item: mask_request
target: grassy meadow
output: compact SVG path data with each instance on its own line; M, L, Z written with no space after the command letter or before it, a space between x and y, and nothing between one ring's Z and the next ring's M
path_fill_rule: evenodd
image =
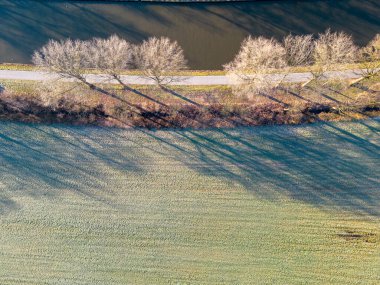
M327 123L288 127L282 126L227 129L154 131L56 125L0 123L0 284L103 284L380 284L380 153L379 118L353 122Z

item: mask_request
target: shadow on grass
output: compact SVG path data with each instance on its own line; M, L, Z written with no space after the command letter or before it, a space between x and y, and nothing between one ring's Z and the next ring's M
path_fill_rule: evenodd
M185 167L202 175L220 178L221 183L231 184L231 189L238 185L261 199L278 200L285 197L304 202L323 209L343 210L367 216L380 216L380 172L378 167L380 156L379 135L380 123L379 119L347 123L324 123L294 127L281 126L228 129L151 131L145 130L126 130L86 127L47 126L4 123L0 124L0 177L2 193L0 197L0 207L2 212L17 208L17 204L12 200L13 195L48 196L55 197L60 195L60 190L72 191L89 199L113 205L106 197L115 194L109 187L111 179L129 179L132 175L150 175L160 170L160 162L165 161L179 163ZM174 186L176 180L186 179L181 173L172 176ZM136 179L137 183L144 183L143 179Z
M112 140L103 140L99 142L96 136L88 136L85 128L46 127L42 125L3 123L0 128L0 189L2 193L0 197L0 209L5 210L16 206L10 197L20 193L36 197L47 196L53 197L59 194L61 190L74 192L82 196L104 203L110 203L103 197L105 193L112 194L112 190L107 186L107 179L119 172L143 171L136 156L132 159L124 154L125 150L123 146L115 147ZM131 149L128 154L131 155Z
M352 85L354 87L359 89L359 90L374 94L379 94L380 96L380 92L378 91L376 91L360 83L356 83Z
M184 147L180 148L169 141L168 145L177 151L177 157L189 167L203 174L222 178L229 182L240 184L247 190L261 198L268 199L278 199L282 197L288 197L308 203L317 207L344 210L364 215L379 216L380 212L380 172L377 166L380 158L379 135L379 120L368 120L370 121L342 124L327 123L298 127L283 127L243 128L239 130L185 131L176 133L177 139Z

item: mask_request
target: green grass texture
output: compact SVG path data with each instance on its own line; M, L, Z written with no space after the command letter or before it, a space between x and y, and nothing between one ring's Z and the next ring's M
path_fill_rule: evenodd
M123 130L110 128L10 123L0 122L0 284L87 284L91 285L154 284L380 284L380 173L379 169L380 147L380 118L352 122L326 123L298 126L274 126L228 129L189 130L165 130L159 131L140 129Z

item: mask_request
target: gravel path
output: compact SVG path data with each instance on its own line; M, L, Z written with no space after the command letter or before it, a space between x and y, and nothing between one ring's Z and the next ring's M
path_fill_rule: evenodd
M232 83L228 76L223 75L219 76L177 76L175 82L171 83L173 85L227 85ZM31 80L36 81L49 80L57 78L57 75L36 71L26 71L4 70L0 70L0 79L23 80ZM327 73L327 77L333 78L337 77L341 77L349 79L354 79L362 77L360 70L348 70L346 71L335 71ZM152 85L156 83L153 80L134 75L125 75L121 77L126 84L133 84ZM305 82L311 79L312 77L311 73L291 73L286 76L285 81L294 83ZM112 82L107 76L103 75L88 74L86 77L91 83ZM274 79L280 75L273 74L271 75L267 75ZM69 81L73 80L67 79Z

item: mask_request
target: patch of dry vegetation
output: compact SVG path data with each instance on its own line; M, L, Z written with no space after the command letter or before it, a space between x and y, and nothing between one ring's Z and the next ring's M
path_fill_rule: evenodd
M310 83L307 87L303 87L299 84L289 84L268 94L264 93L260 95L237 95L231 87L225 86L177 86L163 89L155 86L134 86L128 89L118 85L111 85L107 84L97 87L103 89L103 93L87 88L85 84L80 85L71 83L63 82L59 84L6 81L4 85L6 90L1 96L0 103L0 113L3 120L18 120L30 122L56 122L78 124L92 124L104 126L161 128L166 127L173 127L177 128L190 127L200 128L209 127L227 127L253 125L280 124L295 124L318 121L357 119L380 115L380 89L379 76L363 80L351 86L346 82L339 81L321 85L317 82Z

